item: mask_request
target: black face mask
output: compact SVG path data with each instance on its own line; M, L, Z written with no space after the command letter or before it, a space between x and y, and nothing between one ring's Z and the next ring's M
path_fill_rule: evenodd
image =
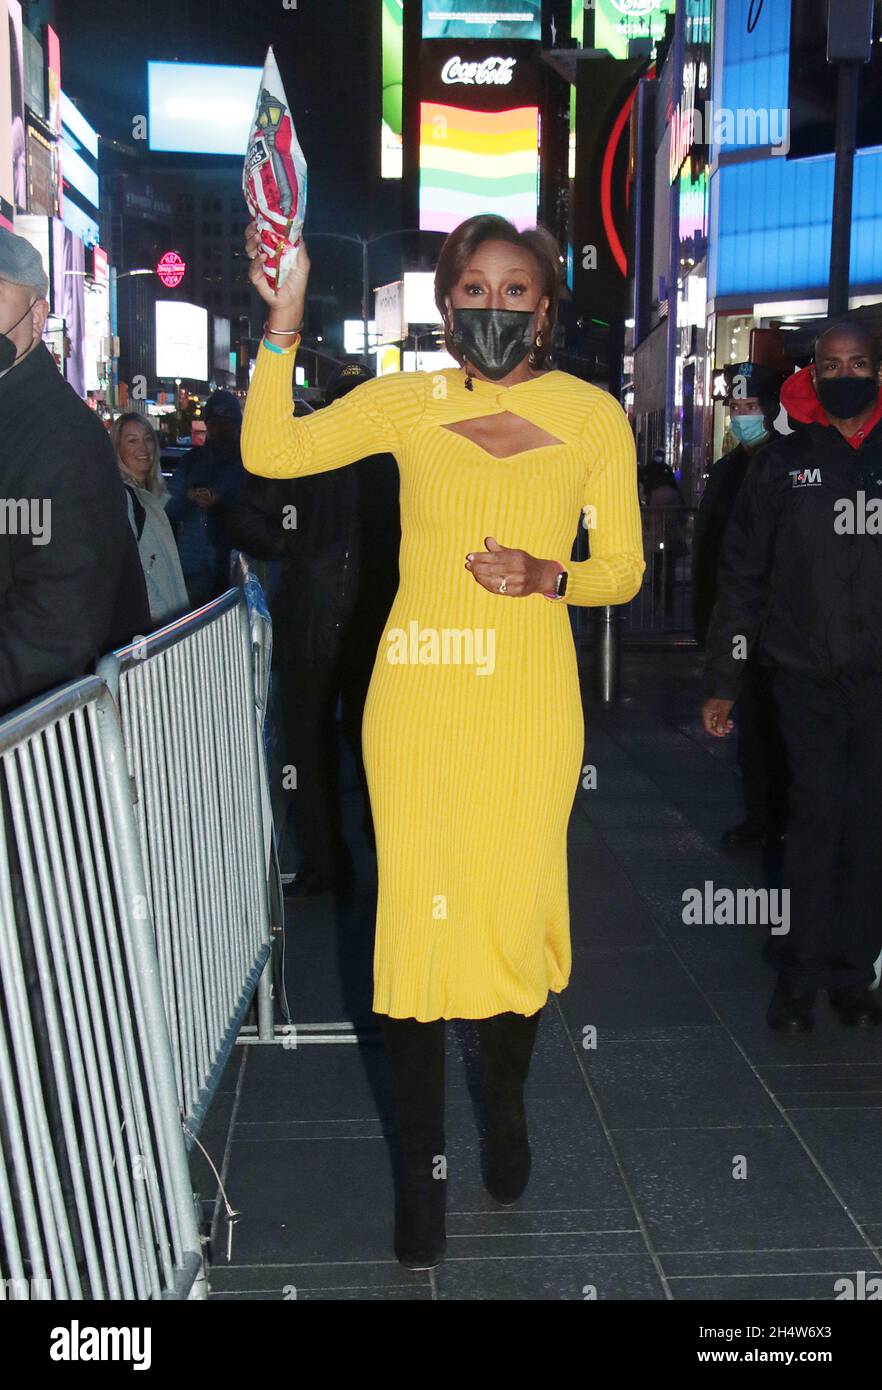
M4 333L0 333L0 372L6 371L15 364L22 352L17 352L14 342ZM31 303L16 322L9 326L8 332L18 326L31 311L33 305Z
M867 377L847 376L841 377L819 378L816 382L816 392L823 408L833 419L850 420L861 414L875 402L879 389L879 382L877 376Z
M530 351L534 343L534 311L523 311L488 309L454 308L452 312L453 322L452 341L465 358L490 380L499 381L514 370Z

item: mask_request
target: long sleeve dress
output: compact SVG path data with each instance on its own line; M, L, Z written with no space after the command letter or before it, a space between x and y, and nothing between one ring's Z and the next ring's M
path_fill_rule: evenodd
M268 477L287 477L339 468L374 453L391 452L399 464L401 517L400 584L379 646L364 712L363 752L376 834L378 891L374 968L374 1011L401 1019L482 1018L509 1011L530 1015L567 984L571 965L566 832L583 762L584 725L575 651L566 603L597 606L627 602L638 591L644 568L634 446L626 416L612 396L562 371L549 372L507 388L477 379L469 392L462 369L394 374L366 382L329 407L306 418L293 418L291 388L294 354L260 347L244 417L241 452L248 471ZM570 575L565 602L485 591L464 566L467 552L485 550L485 537L565 565ZM446 425L508 411L562 441L498 458ZM588 523L591 559L567 563L579 523Z

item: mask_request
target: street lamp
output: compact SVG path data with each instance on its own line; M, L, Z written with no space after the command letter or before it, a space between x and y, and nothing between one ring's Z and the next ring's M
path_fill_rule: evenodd
M359 234L346 234L330 232L310 232L308 240L326 238L346 241L360 246L362 250L362 311L363 333L363 362L366 367L370 367L369 336L369 258L369 247L375 243L388 238L420 233L423 229L413 228L401 228L371 237L365 237Z
M148 268L137 268L119 273L114 266L109 266L109 304L111 347L111 411L119 409L119 390L118 312L117 285L119 280L138 276L151 275L155 272Z
M834 184L828 300L828 316L837 316L847 311L849 302L850 250L852 223L853 173L857 134L860 69L871 58L873 30L873 0L830 0L828 11L827 61L837 65L837 91Z

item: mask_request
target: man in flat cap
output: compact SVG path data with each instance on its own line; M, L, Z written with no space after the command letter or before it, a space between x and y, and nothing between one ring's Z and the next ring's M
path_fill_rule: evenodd
M41 337L48 312L48 283L40 257L27 241L0 227L0 629L0 715L89 670L98 656L150 630L149 608L137 544L128 520L125 495L110 440L99 420L63 379ZM39 967L31 930L30 908L14 836L7 783L0 778L0 807L13 912L36 1049L44 1107L78 1266L85 1282L85 1254L55 1075L62 1062L50 1046L44 998L52 986ZM27 1225L14 1178L11 1205L22 1241ZM10 1167L11 1141L4 1117L0 1114L0 1147Z
M125 495L108 435L96 416L63 379L41 337L48 312L48 281L39 255L27 240L0 227L0 617L0 714L90 669L98 656L150 630L149 608L137 548L127 518Z

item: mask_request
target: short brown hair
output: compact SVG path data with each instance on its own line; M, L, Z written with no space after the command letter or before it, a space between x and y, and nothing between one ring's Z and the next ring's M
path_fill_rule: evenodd
M445 323L445 344L451 355L458 356L447 323L446 299L460 279L471 257L481 244L490 240L504 241L530 253L539 265L542 293L549 300L542 346L534 351L536 365L542 365L549 353L556 320L561 288L561 262L560 249L550 232L539 226L521 232L508 220L496 214L479 214L463 222L448 235L441 248L435 274L435 301Z

